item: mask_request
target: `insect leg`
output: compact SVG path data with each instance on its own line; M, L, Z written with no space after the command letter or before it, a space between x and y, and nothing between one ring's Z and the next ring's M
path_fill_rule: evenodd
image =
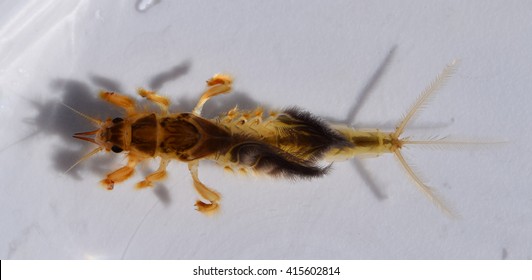
M170 103L168 99L168 98L162 96L157 94L156 92L147 90L143 88L138 88L137 91L139 95L155 103L161 108L163 115L167 115L168 113L168 107Z
M189 162L188 167L192 176L194 184L195 190L199 193L201 197L209 201L210 205L199 200L197 200L195 205L197 208L197 210L205 214L210 214L214 213L218 210L219 206L220 195L216 192L212 190L207 187L199 180L198 175L198 161Z
M102 99L116 106L123 108L127 113L127 115L132 115L136 113L135 106L135 101L128 97L118 93L106 91L101 91L99 95Z
M207 86L208 86L207 90L203 93L194 109L193 109L192 113L198 116L201 116L201 112L204 104L211 98L217 95L227 93L231 90L232 79L230 76L221 74L215 74L211 79L207 81Z
M136 186L138 189L152 186L153 182L161 180L165 178L166 174L166 168L169 162L169 160L165 159L161 159L160 165L159 166L157 170L153 173L147 176L143 181L139 182Z
M138 163L138 160L130 158L128 161L127 165L122 167L115 171L108 174L105 179L104 178L101 182L102 186L103 184L108 190L112 190L114 187L114 183L118 183L126 180L133 175L135 168L135 167Z

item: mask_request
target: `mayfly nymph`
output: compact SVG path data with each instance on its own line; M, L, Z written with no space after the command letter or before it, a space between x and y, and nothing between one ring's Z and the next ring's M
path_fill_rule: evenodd
M440 141L417 141L400 137L404 130L419 109L453 72L456 62L455 60L446 67L424 91L393 132L383 132L377 129L359 130L342 124L330 124L307 112L294 107L281 111L266 113L260 107L251 111L239 110L237 107L214 119L208 119L201 116L203 106L211 97L230 92L232 85L232 77L219 74L207 81L207 86L194 109L189 113L169 113L168 108L170 103L168 99L154 92L140 88L137 94L160 106L160 113L139 111L134 100L119 93L104 91L100 92L100 98L123 109L126 115L102 121L78 112L97 126L96 130L73 134L75 138L91 142L99 146L83 157L78 163L101 151L111 151L115 153L125 153L127 157L126 165L108 174L101 182L110 191L115 184L125 181L133 175L136 166L142 161L153 158L161 158L158 169L136 184L137 188L149 187L165 177L168 163L172 160L186 162L190 171L195 189L203 200L197 200L196 207L201 213L214 213L219 207L220 195L203 184L199 179L198 170L198 162L205 159L214 161L229 171L252 174L263 174L277 177L300 178L315 178L326 174L330 166L322 163L366 155L394 154L419 189L433 202L445 212L450 212L425 183L423 183L407 163L400 152L403 145L418 144L440 144Z

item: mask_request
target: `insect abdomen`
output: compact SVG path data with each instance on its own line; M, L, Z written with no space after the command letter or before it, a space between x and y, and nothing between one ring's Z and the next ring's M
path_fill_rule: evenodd
M227 157L218 159L220 163L232 169L236 167L240 170L252 169L255 172L277 177L277 176L290 178L297 177L308 178L319 177L327 173L328 167L323 168L319 166L313 161L302 159L294 156L278 148L261 141L246 141L237 144L232 147Z
M232 133L234 139L243 139L239 142L233 142L231 150L225 157L216 160L230 169L236 168L243 171L250 169L256 172L274 176L311 178L326 174L327 169L318 165L324 153L335 147L344 147L352 145L343 135L332 129L324 122L307 112L292 108L279 113L270 113L270 117L262 119L262 112L260 108L252 112L234 110L216 120L217 124L226 128Z
M343 125L333 125L332 128L336 130L352 143L352 146L334 148L328 151L324 156L327 161L348 160L348 159L362 155L376 156L385 153L392 153L401 147L401 141L394 137L393 133L387 133L376 130L359 130Z
M265 119L262 118L262 112L258 109L253 112L239 111L235 109L218 119L218 122L228 128L233 133L240 133L257 138L264 142L298 158L313 161L321 158L323 154L333 148L350 147L352 144L344 135L333 129L326 123L308 112L307 112L294 107L278 113L273 112Z
M276 118L276 123L279 128L280 136L278 140L278 145L286 150L303 158L315 160L321 158L323 154L333 148L352 147L352 143L341 134L330 128L328 124L308 112L307 112L294 107L286 110Z

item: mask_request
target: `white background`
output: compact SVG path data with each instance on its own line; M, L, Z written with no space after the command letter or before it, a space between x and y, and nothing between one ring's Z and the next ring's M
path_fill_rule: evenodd
M0 205L0 259L120 259L454 259L532 259L531 129L532 5L529 1L150 1L108 1L0 1ZM74 133L93 129L88 122L60 104L62 102L97 118L116 117L122 113L96 98L100 88L133 94L139 85L159 91L172 99L174 111L191 111L207 79L219 71L235 76L234 94L210 100L203 112L211 118L237 104L244 109L261 105L272 109L298 105L330 121L348 123L358 127L392 129L430 81L455 57L461 60L458 70L404 134L423 139L440 136L477 141L507 141L503 144L477 145L435 149L413 147L404 151L406 158L461 218L449 219L418 191L393 156L335 163L329 175L309 182L229 175L212 163L202 162L199 172L203 182L223 194L221 213L209 218L193 210L196 197L185 163L171 162L168 179L151 190L135 191L133 185L157 165L156 161L139 167L136 176L109 192L98 186L99 180L125 162L121 156L101 153L66 174L62 173L94 146L70 137Z

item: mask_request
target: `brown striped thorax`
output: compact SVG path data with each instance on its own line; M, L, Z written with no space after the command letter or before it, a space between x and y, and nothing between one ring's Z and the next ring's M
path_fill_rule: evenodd
M299 178L313 178L322 176L327 173L332 162L369 154L376 155L387 153L394 154L416 184L430 200L446 212L450 212L421 180L416 175L405 161L400 151L404 145L415 144L441 144L441 141L413 141L400 136L411 119L418 110L443 82L444 78L450 75L456 62L452 62L424 92L393 132L382 132L376 129L371 130L358 130L345 125L330 124L307 112L294 107L281 111L265 113L261 107L251 111L240 110L236 107L214 119L207 119L201 116L203 105L212 97L229 92L232 85L232 78L226 75L216 75L207 82L207 87L193 110L188 113L168 113L169 99L149 90L139 89L138 94L161 107L159 112L139 111L133 99L121 94L103 91L99 96L104 100L124 109L126 115L103 121L98 120L78 112L97 126L96 130L74 134L75 138L91 142L99 146L82 158L79 162L103 150L126 154L128 161L126 165L108 174L101 182L108 189L113 189L115 184L126 180L133 175L137 164L147 159L160 158L159 168L142 181L137 183L137 188L149 187L166 176L166 166L172 159L187 163L192 176L193 184L202 199L196 202L197 209L204 213L213 213L219 208L220 194L206 186L199 180L198 169L199 161L204 159L214 161L228 171L247 174L262 174L276 177Z

